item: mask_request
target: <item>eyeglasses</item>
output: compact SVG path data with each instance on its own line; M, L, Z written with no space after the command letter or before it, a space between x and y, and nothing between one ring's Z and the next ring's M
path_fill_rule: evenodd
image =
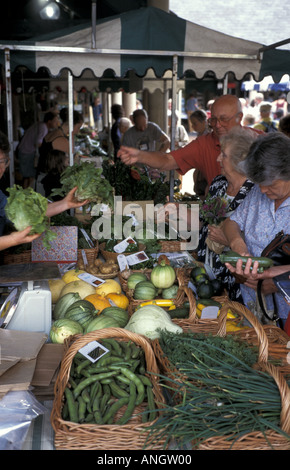
M5 167L8 166L10 160L8 159L0 159L0 164L4 165Z
M226 117L221 116L220 118L212 117L208 119L208 123L211 127L216 126L218 122L222 125L225 124L238 115L240 113L235 113L234 115L228 118Z

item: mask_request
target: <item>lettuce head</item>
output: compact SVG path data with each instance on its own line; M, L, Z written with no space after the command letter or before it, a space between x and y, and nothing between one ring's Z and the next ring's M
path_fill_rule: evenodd
M21 186L15 185L12 187L7 189L9 195L5 209L6 217L14 224L16 231L21 231L30 226L31 226L30 234L39 234L44 233L43 242L44 246L49 249L50 247L50 243L57 235L50 229L49 220L46 214L48 203L47 199L43 196L30 188L23 189Z

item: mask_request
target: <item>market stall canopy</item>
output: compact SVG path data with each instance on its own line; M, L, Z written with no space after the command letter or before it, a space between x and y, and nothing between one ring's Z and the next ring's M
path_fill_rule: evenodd
M202 79L208 71L213 72L218 79L223 79L228 72L232 72L238 80L242 80L247 73L251 73L256 79L260 78L261 64L259 58L259 51L261 44L233 37L198 25L180 18L175 15L153 7L147 7L131 11L112 17L97 21L95 31L95 48L92 48L92 24L61 31L56 34L43 36L31 41L0 44L1 49L9 48L11 52L11 68L12 72L18 66L25 66L35 72L42 67L47 68L52 76L56 76L64 69L69 69L74 77L79 77L85 69L90 69L96 77L125 77L129 70L134 70L139 77L144 77L149 67L154 70L156 77L162 77L165 72L172 69L172 55L178 56L177 77L182 79L187 71L194 72L197 79Z

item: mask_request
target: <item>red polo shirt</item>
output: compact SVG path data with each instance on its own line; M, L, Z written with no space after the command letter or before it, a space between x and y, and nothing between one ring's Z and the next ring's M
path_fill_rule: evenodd
M199 137L192 141L187 145L179 149L170 152L178 165L178 172L183 175L192 168L197 169L201 171L209 184L211 183L214 177L221 174L221 170L219 162L217 162L217 158L221 151L221 149L218 137L212 133L207 134Z

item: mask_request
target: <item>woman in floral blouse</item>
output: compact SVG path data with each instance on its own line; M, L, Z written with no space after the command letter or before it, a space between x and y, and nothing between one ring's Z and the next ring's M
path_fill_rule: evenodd
M217 201L217 198L221 198L226 201L226 216L229 216L235 210L248 194L254 185L252 181L248 179L239 167L240 162L245 159L252 143L258 137L244 128L234 128L226 135L221 138L221 152L218 158L221 168L221 174L214 178L210 186L207 200ZM239 286L235 278L220 261L218 253L209 248L209 247L211 241L225 246L224 250L227 250L227 241L221 227L214 225L210 225L209 219L205 219L201 214L201 226L199 237L199 243L197 251L198 260L211 266L216 278L220 279L224 287L228 292L229 297L233 300L242 302L242 298ZM206 242L207 238L210 241Z

